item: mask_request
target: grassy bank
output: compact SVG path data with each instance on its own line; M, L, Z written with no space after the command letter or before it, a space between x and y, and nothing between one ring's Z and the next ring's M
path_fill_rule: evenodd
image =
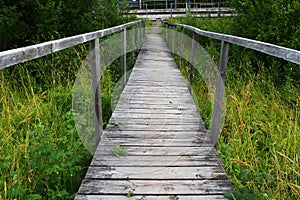
M219 140L218 149L228 175L234 187L236 192L227 196L233 199L300 199L300 168L299 161L300 145L298 139L300 136L300 93L299 86L295 85L293 80L287 81L282 84L278 84L272 79L272 75L265 65L264 60L259 61L259 72L252 70L252 65L251 61L253 53L249 50L238 51L237 47L231 46L229 62L226 83L226 95L227 99L226 104L227 108L225 125ZM172 22L186 23L207 30L226 33L230 33L230 27L234 23L231 18L225 19L198 19L189 18L187 19L173 19ZM208 127L209 126L211 114L211 100L203 81L200 77L196 77L193 87L198 99L201 113ZM204 38L198 36L198 40L216 62L218 62L220 42ZM182 64L185 66L182 70L186 73L188 70L187 62Z
M60 199L72 199L77 191L81 180L85 173L87 164L89 164L91 157L82 144L75 129L71 109L73 83L76 72L80 66L85 50L83 46L76 49L68 50L33 61L0 71L1 76L0 95L1 117L0 126L1 138L0 159L1 165L0 169L1 173L0 184L0 199L47 199L51 198Z
M5 69L0 71L0 160L0 199L73 199L89 165L92 157L83 145L79 137L73 120L72 99L73 87L77 72L88 56L88 45L80 45L73 48L32 61ZM111 97L115 83L121 76L121 65L119 59L106 68L102 76L102 86L103 120L105 125L109 119L111 114ZM127 58L129 70L132 62L130 53Z

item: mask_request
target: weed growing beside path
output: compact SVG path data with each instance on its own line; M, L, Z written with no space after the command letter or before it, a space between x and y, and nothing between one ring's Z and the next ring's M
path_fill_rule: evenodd
M241 55L233 46L230 50L230 55L226 81L226 102L227 110L225 122L218 144L218 150L225 167L226 172L236 191L234 194L228 194L227 198L234 199L300 199L300 162L299 158L300 152L300 146L298 138L300 137L300 90L293 80L280 84L275 83L272 79L272 74L265 68L263 60L260 61L259 72L255 73L251 70L252 66L251 61L252 52L244 50L245 55ZM172 22L189 24L206 30L226 33L230 33L230 26L233 22L232 19L200 19L188 18L186 19L173 19ZM193 89L197 97L200 112L208 128L210 124L211 114L211 97L201 77L196 75L193 84ZM199 37L198 42L208 51L217 64L219 55L220 42ZM182 62L182 73L187 77L190 64Z

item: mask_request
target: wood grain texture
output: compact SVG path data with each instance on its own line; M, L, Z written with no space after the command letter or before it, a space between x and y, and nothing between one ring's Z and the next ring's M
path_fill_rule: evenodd
M70 37L64 38L43 43L11 50L0 52L0 69L2 69L24 62L39 58L49 54L69 48L77 45L94 40L98 38L103 37L122 30L125 28L130 27L137 25L141 25L143 21L138 21L134 22L131 22L121 25L114 27L83 34Z
M170 25L171 26L183 27L185 29L191 30L199 35L206 36L206 37L216 39L221 41L225 41L229 43L238 45L247 48L266 54L292 62L298 64L300 64L300 51L268 43L263 42L245 38L230 35L211 32L199 29L192 26L187 25L183 24L171 24L167 22L163 22Z
M225 199L223 194L233 190L231 185L224 171L222 163L199 114L192 97L189 92L186 82L180 73L165 43L158 34L152 33L148 37L142 48L132 72L116 106L109 123L97 148L90 166L75 199L159 199ZM129 192L131 197L127 197Z
M126 195L79 195L75 198L78 200L222 200L227 199L222 195L196 195L198 196L192 195L162 195L158 196L152 195L135 195L131 197L127 197Z

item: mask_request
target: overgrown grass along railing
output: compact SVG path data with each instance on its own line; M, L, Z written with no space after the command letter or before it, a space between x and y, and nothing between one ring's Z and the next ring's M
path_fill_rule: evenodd
M96 142L99 143L102 133L102 113L101 90L101 71L100 64L101 62L100 55L99 38L101 38L121 31L122 58L122 62L123 88L126 84L126 52L127 43L126 36L126 32L127 28L132 28L132 35L131 33L132 41L132 51L132 59L134 63L135 40L137 43L137 48L140 49L142 40L145 35L145 21L135 21L114 27L83 34L78 35L57 40L47 42L39 44L16 49L0 52L0 70L17 64L26 62L35 59L81 44L88 42L90 43L90 61L92 77L92 86L94 105L94 114L95 132Z
M216 144L218 139L219 131L222 127L220 127L221 118L223 107L224 86L226 75L226 71L228 60L229 48L230 44L234 44L240 46L260 52L274 57L283 59L290 62L300 65L300 51L272 44L249 39L229 35L206 31L188 25L180 24L173 24L166 21L162 21L164 29L164 33L163 34L166 41L171 49L172 53L178 54L179 69L180 65L182 57L181 57L183 48L182 39L185 29L192 32L192 38L193 38L191 47L190 56L191 56L190 60L193 61L195 57L195 42L196 35L203 36L221 41L221 45L219 62L218 71L221 76L217 76L213 108L211 127L211 137L213 144ZM175 45L176 31L177 27L180 31L180 36L178 52L175 52ZM189 79L190 85L192 85L194 72L194 66L191 62L190 67ZM171 32L166 30L174 30L172 34Z

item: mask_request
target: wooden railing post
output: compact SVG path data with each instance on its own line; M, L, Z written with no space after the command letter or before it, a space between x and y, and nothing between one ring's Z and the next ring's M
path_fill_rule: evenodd
M191 53L190 62L190 71L189 76L190 88L189 86L190 92L191 92L193 80L194 68L194 62L195 54L196 40L195 42L196 38L196 34L197 33L193 32L192 41Z
M126 68L126 49L127 47L126 46L127 44L126 39L127 41L126 36L126 28L124 28L121 33L121 38L122 48L121 53L122 57L121 55L122 67L122 78L123 76L122 85L124 89L125 86L127 81Z
M98 38L91 41L90 42L90 60L91 64L92 82L93 95L94 105L94 112L95 132L96 144L98 144L101 138L102 134L102 109L101 88L101 79L100 58L99 37Z
M176 32L176 25L174 25L174 27L173 32L174 30L173 34L172 45L172 52L174 56L175 54L175 46Z
M142 41L143 41L146 34L146 21L142 21L143 30L142 37Z
M164 32L164 38L166 42L167 35L167 31L166 24L167 23L163 22Z
M141 36L141 29L140 31L141 27L141 25L139 22L137 32L137 47L139 52L141 48L140 42L141 44L141 39L140 34Z
M132 26L132 53L131 51L132 55L132 66L134 66L135 61L134 63L135 51L135 26L136 25Z
M167 25L167 40L166 41L169 48L170 46L170 26L168 22Z
M212 119L211 130L211 139L213 144L217 145L218 137L218 136L220 132L221 116L223 112L223 104L224 104L223 100L225 83L226 75L226 71L228 60L229 47L229 43L222 40L221 47L219 63L219 71L220 75L218 74L217 78L217 82L215 96L214 102Z
M181 61L182 55L181 57L182 51L183 46L182 48L183 42L183 33L184 29L185 28L181 27L180 38L180 42L178 55L179 57L178 56L178 61L179 65L178 63L178 68L181 69Z

